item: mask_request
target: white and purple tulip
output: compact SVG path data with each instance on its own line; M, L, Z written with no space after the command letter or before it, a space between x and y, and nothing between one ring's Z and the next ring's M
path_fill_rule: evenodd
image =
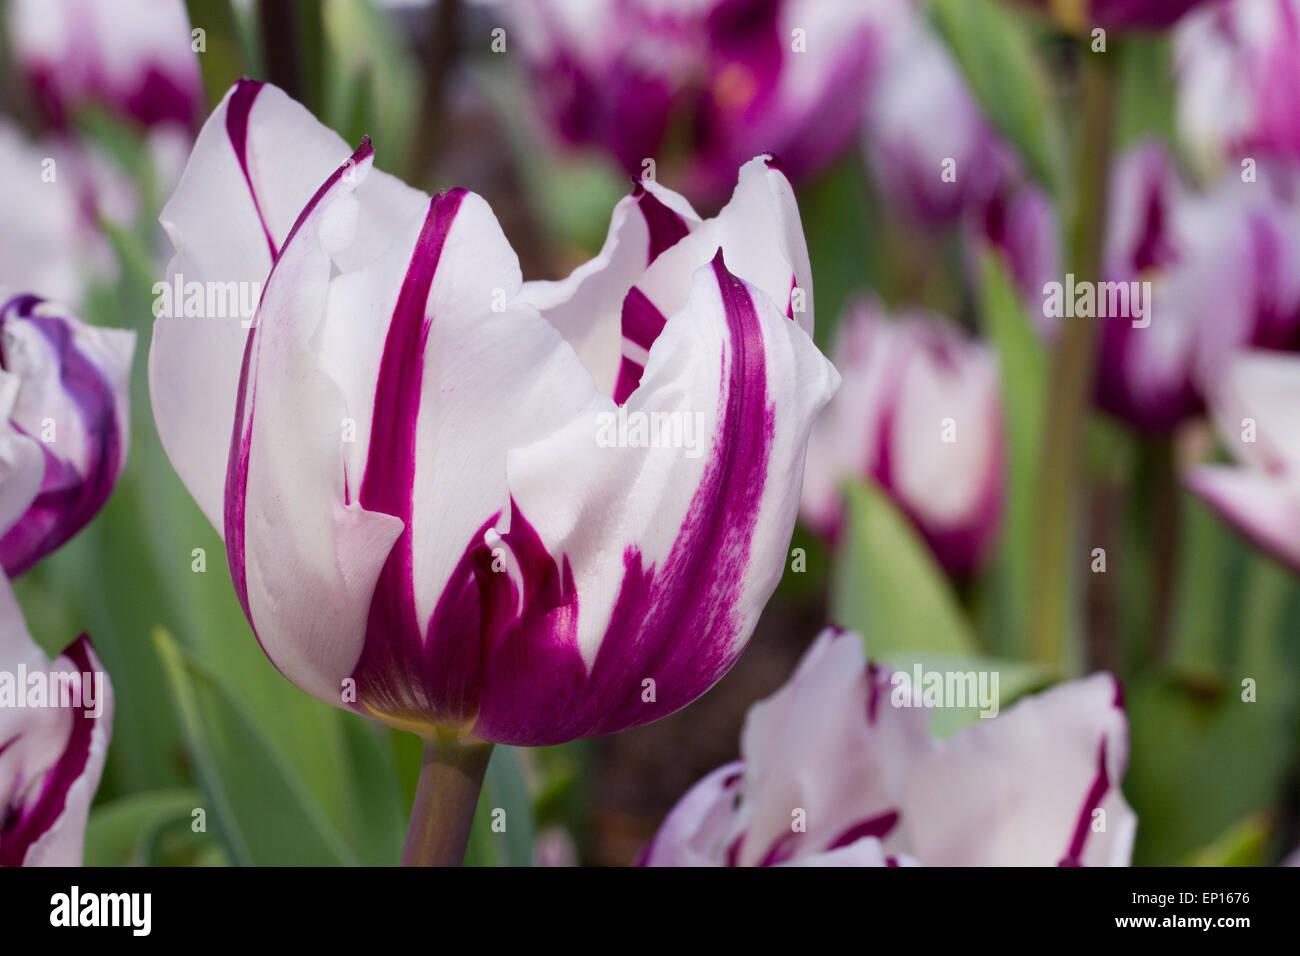
M47 121L62 128L76 111L92 103L147 126L175 124L191 130L202 114L205 102L197 57L193 49L189 18L181 0L13 0L8 11L9 36L20 69L24 74Z
M57 660L50 662L28 633L20 611L6 580L0 580L0 866L80 866L88 813L102 773L111 734L113 696L107 676L85 635L67 647Z
M30 294L11 294L0 287L0 382L13 393L5 414L8 426L34 444L40 455L39 491L31 503L0 538L0 564L8 576L16 577L77 533L103 507L125 466L129 435L129 374L135 342L135 332L87 326L61 306Z
M1024 700L992 720L979 720L940 742L928 735L929 710L899 703L910 700L913 689L905 676L865 662L859 635L831 629L817 638L784 688L749 710L740 741L741 759L708 774L679 801L644 852L640 863L651 866L1112 866L1129 864L1137 820L1119 788L1127 760L1127 723L1117 682L1107 673L1069 682Z
M43 865L80 865L89 806L99 782L110 737L113 703L111 686L85 634L67 648L52 664L31 638L7 580L0 577L0 866ZM20 385L11 373L0 371L0 493L0 533L21 520L40 491L44 464L39 444L9 424Z
M1230 172L1208 192L1193 195L1181 184L1162 145L1143 142L1118 161L1112 187L1106 254L1106 280L1129 284L1128 305L1102 319L1096 396L1101 407L1142 430L1164 432L1202 410L1205 382L1212 381L1223 358L1242 346L1288 348L1300 344L1300 219L1294 186L1260 168L1259 181L1246 183ZM1144 316L1133 306L1135 290L1147 299L1142 282L1151 283Z
M917 221L930 225L950 224L978 202L1000 190L1011 172L1010 153L1002 144L968 86L962 71L943 42L918 15L896 19L886 36L884 71L867 103L863 142L874 176L886 200Z
M1295 0L1233 0L1197 11L1180 23L1175 32L1173 61L1178 84L1178 119L1181 136L1189 143L1198 159L1206 166L1237 165L1244 159L1278 156L1293 160L1300 159L1300 3Z
M225 540L235 588L262 648L291 682L324 700L421 733L440 729L496 743L550 744L642 724L672 712L708 689L736 660L781 573L797 507L808 429L839 379L812 342L811 276L793 190L770 158L746 163L731 201L715 219L701 220L677 194L650 183L619 203L602 253L561 282L522 283L518 261L485 201L458 188L430 197L375 169L368 141L355 152L276 87L244 80L231 90L201 132L188 168L161 218L176 250L168 272L190 283L250 284L262 292L251 330L238 315L158 316L150 356L150 386L159 434L178 473Z
M1210 392L1209 404L1222 441L1239 464L1235 467L1226 465L1202 465L1189 470L1185 484L1251 541L1300 574L1300 356L1253 350L1239 351L1224 367Z
M516 0L510 5L533 83L550 124L568 143L593 146L610 154L629 175L641 176L645 158L665 162L662 150L682 140L693 186L704 195L725 196L739 164L758 153L779 154L791 176L798 181L822 169L851 143L861 123L861 105L880 67L883 31L894 19L910 15L910 0L873 0L864 4L839 0L646 0L594 5L584 0Z
M940 564L955 576L966 576L976 570L989 552L998 532L1004 488L1003 415L997 361L985 346L969 340L938 316L910 315L891 322L875 302L861 302L845 313L837 333L834 362L844 375L841 389L815 424L809 444L801 513L810 526L832 539L839 536L842 482L853 478L874 480L886 491L927 540Z

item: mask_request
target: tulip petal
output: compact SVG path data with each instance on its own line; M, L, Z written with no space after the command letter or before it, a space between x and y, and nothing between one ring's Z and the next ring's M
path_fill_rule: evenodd
M898 834L902 786L908 768L932 749L925 709L891 706L894 681L890 672L864 663L859 635L828 630L817 638L789 682L773 696L751 707L740 742L745 761L746 836L739 858L742 865L762 865L848 846L870 837L878 843ZM802 810L806 832L792 832L792 812Z
M715 866L727 856L727 849L737 834L734 809L742 777L743 762L735 761L718 768L697 782L674 807L638 861L639 866Z
M768 296L732 275L718 254L712 265L698 270L685 308L671 317L650 352L643 384L626 403L625 414L674 420L696 432L695 458L681 440L650 447L617 432L615 406L596 403L547 440L511 452L507 467L513 504L500 544L510 552L519 576L489 573L479 578L489 622L483 655L485 691L474 732L485 739L520 744L539 744L604 733L658 719L695 698L719 678L739 654L782 571L797 498L809 423L837 386L839 378L800 327L783 316Z
M766 294L774 305L812 336L814 311L811 269L794 192L779 164L771 156L752 159L741 168L735 193L719 215L704 222L654 260L623 303L623 360L614 396L621 405L640 382L646 352L671 316L683 307L691 290L691 276L721 249L733 274Z
M10 297L0 308L3 347L0 364L20 382L9 416L23 434L41 437L44 465L40 493L21 519L0 540L0 561L9 577L17 576L76 534L105 504L125 466L129 426L128 400L130 367L135 345L135 332L88 326L35 296Z
M59 674L102 675L103 710L95 717L82 708L62 708L54 706L0 708L0 865L80 865L87 815L102 772L111 731L113 704L111 686L85 635L77 640L51 665L29 636L19 608L7 584L0 582L0 662L11 674L23 666L30 673Z
M172 464L208 519L222 532L226 452L233 425L241 365L252 317L247 308L257 304L272 264L302 210L320 184L347 160L352 152L345 142L274 86L243 79L232 88L203 127L181 180L159 218L175 249L165 281L154 288L168 306L156 317L149 367L151 397L159 433ZM408 219L420 206L421 194L388 175L374 171L356 197L367 209L351 247L339 252L340 264L354 267L371 260L389 244L392 228ZM197 290L199 308L190 307L191 288Z
M1230 524L1261 548L1289 567L1300 572L1300 482L1281 478L1253 469L1210 465L1192 469L1185 479L1188 488L1206 502Z
M345 248L355 232L358 204L351 193L368 172L374 154L366 143L327 179L303 210L275 263L244 357L224 495L226 543L232 578L247 616L267 656L295 685L329 702L339 704L346 690L342 683L360 656L366 608L382 564L404 525L401 519L367 510L349 496L341 427L347 412L342 390L323 368L312 345L326 308L332 262L329 253Z
M700 224L701 220L685 199L656 183L639 183L633 194L621 200L615 208L606 240L598 256L575 269L566 279L555 281L531 281L524 284L519 299L533 305L570 343L604 395L613 395L620 366L621 343L620 320L624 298L651 262Z
M904 789L908 837L915 856L927 865L1126 865L1130 857L1137 819L1118 788L1127 760L1127 725L1114 678L1101 674L1063 685L1023 701L993 720L965 727L911 769Z

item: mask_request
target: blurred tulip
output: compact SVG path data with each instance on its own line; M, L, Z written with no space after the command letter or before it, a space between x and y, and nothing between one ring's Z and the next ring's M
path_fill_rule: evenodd
M517 258L484 200L459 188L431 198L374 169L368 142L350 156L343 141L275 87L242 80L201 131L191 161L161 217L176 249L167 280L260 288L260 305L250 333L237 315L158 316L149 360L152 401L164 447L193 496L224 536L236 590L263 649L290 681L322 699L427 735L438 729L493 742L544 744L615 731L662 717L706 691L735 661L783 570L810 423L837 385L836 373L812 344L811 278L793 190L778 168L761 158L746 164L731 202L716 219L702 221L680 196L650 183L619 204L602 253L561 282L522 284Z
M741 759L704 776L676 805L641 858L645 866L920 866L1128 865L1137 821L1119 789L1128 756L1127 724L1116 681L1106 673L1070 682L1026 699L992 720L978 719L941 743L928 736L929 710L912 705L913 686L906 677L865 662L859 635L828 630L817 638L784 688L750 708L740 740Z
M877 481L909 517L929 543L940 563L954 575L968 575L980 565L997 535L1004 488L1002 408L996 359L984 346L969 341L937 316L909 315L896 322L885 319L879 306L869 302L851 307L841 322L833 357L844 378L842 388L815 424L809 444L802 512L809 525L835 538L841 519L841 483L853 477Z
M1211 391L1210 407L1221 438L1240 466L1203 465L1188 472L1186 485L1250 540L1300 574L1300 356L1245 350L1227 363Z
M116 264L96 221L99 215L119 221L134 211L134 195L129 185L92 151L64 139L27 140L18 128L0 120L0 205L5 211L5 229L0 234L0 285L22 287L77 308L81 306L86 286L97 279L109 279L115 274Z
M111 731L113 702L111 686L85 634L67 648L52 664L31 638L7 580L0 577L0 866L81 864L88 810L101 776ZM10 425L0 423L0 534L21 518L40 488L42 464L40 448ZM16 383L9 374L0 373L0 411L13 402Z
M85 324L58 305L32 295L12 295L0 289L0 385L6 392L7 423L37 449L39 494L0 539L0 563L9 577L17 576L76 534L103 507L125 466L129 429L129 376L136 335L132 331L98 328Z
M1008 172L1008 155L967 85L964 76L947 47L918 16L898 19L888 34L884 72L868 103L864 142L873 172L884 197L912 218L930 225L950 224L979 197L993 195Z
M1204 383L1213 378L1217 365L1236 348L1252 344L1291 348L1300 336L1300 212L1293 187L1282 180L1245 183L1230 174L1206 194L1190 194L1180 183L1162 146L1147 142L1132 149L1118 162L1112 187L1105 270L1108 281L1152 283L1145 315L1138 317L1132 304L1101 320L1101 340L1097 382L1097 399L1103 408L1143 430L1168 430L1202 409Z
M1196 6L1216 6L1222 0L1024 0L1028 3L1051 13L1065 26L1072 29L1099 27L1110 29L1162 30L1171 26Z
M1175 30L1173 62L1178 83L1178 117L1180 132L1204 167L1214 169L1226 160L1234 166L1244 159L1272 156L1300 159L1300 3L1295 0L1232 0L1224 4L1204 8L1187 17Z
M88 105L103 107L148 126L172 123L192 128L201 115L205 103L197 57L193 49L188 15L182 0L114 0L110 3L93 0L12 0L8 14L9 34L20 69L25 75L46 118L56 126L65 126L71 114Z
M592 145L610 154L631 176L642 176L644 159L666 160L661 151L683 142L691 178L701 194L725 196L738 165L759 152L777 153L795 181L813 175L850 144L861 123L861 105L879 68L883 31L899 18L910 16L911 0L668 0L630 0L622 3L592 4L583 0L513 0L511 8L536 91L551 125L569 143Z

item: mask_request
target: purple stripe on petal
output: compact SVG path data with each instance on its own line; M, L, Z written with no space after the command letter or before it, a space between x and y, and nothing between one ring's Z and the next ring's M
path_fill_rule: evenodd
M638 182L633 194L638 200L638 206L645 220L649 234L649 248L647 266L655 261L659 255L685 237L689 231L687 225L681 216L662 202Z
M504 574L479 575L485 615L482 646L483 692L475 733L488 741L537 746L612 732L656 720L687 704L719 679L738 655L742 624L736 609L750 562L750 547L766 483L776 413L767 391L765 354L760 322L746 286L726 269L720 251L713 263L728 331L718 370L723 379L715 444L675 543L661 564L647 566L635 544L624 551L622 586L594 661L589 669L577 644L577 600L567 557L550 555L517 509L503 540L520 561L526 586L521 611L515 586ZM646 678L656 682L656 699L649 703L642 697Z
M0 820L0 866L21 866L28 851L58 820L64 810L69 790L84 772L88 763L96 718L87 716L81 707L71 709L72 725L70 735L62 754L46 774L39 796L24 810L7 819ZM91 673L99 669L90 650L88 636L84 634L63 652L80 674Z
M900 816L898 810L892 810L866 819L855 824L847 829L837 837L827 846L826 850L831 851L851 844L862 838L874 837L882 840L890 834L897 824Z
M227 105L226 125L229 138L249 190L250 195L262 226L273 262L279 253L263 215L257 193L250 176L247 159L247 145L249 121L253 105L264 84L247 78L242 78L237 82Z
M639 385L644 369L641 364L623 355L621 360L619 373L613 395L613 399L617 405L623 405Z
M1106 763L1106 741L1104 737L1099 748L1097 773L1081 808L1071 840L1063 858L1058 865L1064 867L1073 867L1082 866L1082 856L1084 845L1090 831L1093 812L1099 808L1110 786Z
M251 371L260 342L260 301L259 309L246 340L237 393L237 401L228 460L224 498L224 515L228 565L237 596L256 638L257 628L249 608L245 559L245 513L251 437L255 406L255 380ZM338 184L344 175L372 156L374 151L369 139L365 137L353 155L324 182L304 207L285 240L284 249L290 245L302 225L329 191ZM262 294L263 300L275 274L277 259L273 264Z
M377 380L371 441L357 501L368 511L387 513L406 523L378 578L369 611L365 646L354 672L361 700L369 707L389 715L407 714L411 719L459 724L472 717L478 677L474 639L445 644L442 633L433 634L440 656L432 655L416 612L412 523L418 422L422 392L425 346L434 316L427 315L428 299L444 246L466 191L455 189L432 198L389 324ZM479 549L470 547L441 597L471 619L452 621L451 638L471 626L476 594L470 584ZM440 609L436 609L431 626L443 632Z
M73 329L65 318L34 314L41 300L31 295L12 298L0 313L0 329L12 318L28 322L49 342L58 362L60 385L78 411L85 438L85 474L81 476L71 464L58 458L46 444L41 443L46 465L39 494L21 518L0 540L0 563L10 578L21 574L80 531L105 504L122 469L124 450L114 388L97 365L76 348ZM0 367L5 367L4 356L0 351Z
M666 318L662 313L639 288L633 287L626 295L623 303L621 320L623 338L649 351L666 324Z

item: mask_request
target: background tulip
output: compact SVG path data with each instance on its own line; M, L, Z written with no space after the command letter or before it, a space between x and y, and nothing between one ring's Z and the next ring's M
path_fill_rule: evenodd
M1281 561L1300 573L1300 357L1260 351L1241 352L1224 367L1212 390L1210 405L1220 436L1239 465L1202 465L1189 470L1187 486L1247 537Z
M91 105L107 108L148 126L171 123L189 127L197 122L204 100L197 58L191 48L189 23L183 0L116 0L111 4L86 0L13 0L8 7L8 28L15 55L47 119L56 125L65 126L71 113Z
M1300 19L1300 5L1293 0L1231 0L1199 9L1180 23L1174 33L1174 64L1178 85L1178 122L1180 131L1198 159L1210 169L1225 164L1236 166L1245 158L1283 157L1293 160L1300 159Z
M643 865L839 866L955 865L959 866L1128 865L1137 820L1118 787L1128 758L1127 725L1115 679L1103 674L1065 684L1022 701L992 720L979 719L941 743L928 736L928 710L897 703L912 698L908 680L865 661L859 635L830 629L818 637L785 687L750 709L741 739L741 759L706 776L677 804L642 857Z
M923 20L917 17L900 17L891 25L885 47L886 68L868 100L864 143L876 178L882 185L885 198L919 221L933 225L952 222L979 197L993 194L1006 174L1009 157L974 98L954 57Z
M299 688L406 729L514 744L548 744L640 724L670 713L710 687L738 656L780 574L795 511L807 428L836 385L835 372L812 344L806 253L790 186L781 171L762 157L746 165L731 203L713 220L702 221L679 196L650 184L623 201L602 254L556 286L522 286L517 260L484 200L460 189L428 197L375 170L368 143L354 153L275 87L245 82L232 89L205 128L162 220L178 251L168 271L194 281L267 281L251 333L237 317L158 317L150 359L151 388L160 434L182 479L225 537L235 589L265 652ZM621 410L644 418L686 416L699 423L698 457L678 443L601 442L601 422Z
M1116 169L1107 251L1107 276L1111 281L1152 283L1148 315L1139 319L1132 308L1103 320L1096 395L1101 407L1142 428L1155 431L1171 428L1202 409L1204 383L1213 378L1218 363L1234 349L1250 344L1292 348L1300 331L1300 283L1296 277L1300 259L1300 230L1292 186L1282 179L1244 182L1231 173L1205 194L1192 194L1177 178L1165 150L1149 142L1127 153Z
M85 634L51 663L31 637L7 580L0 578L0 866L35 865L80 865L88 811L102 772L111 731L113 703L111 686ZM0 533L21 519L40 490L43 463L39 446L7 421L0 425ZM19 387L14 375L0 371L0 411L9 410ZM61 707L50 691L54 675L68 675L69 701L86 706ZM27 679L32 674L45 683L45 694L29 699ZM91 675L89 687L84 685L85 675Z
M971 342L939 317L914 314L890 322L876 303L862 302L843 316L833 356L844 377L844 386L815 425L810 443L803 501L803 516L814 528L834 537L840 518L840 485L849 478L864 477L877 481L909 517L929 543L940 563L955 575L969 574L981 563L997 533L1003 492L1002 412L996 359L984 346Z
M44 461L39 494L0 539L0 562L9 576L19 575L78 532L104 505L124 467L129 436L128 381L135 340L134 332L93 327L68 314L65 308L32 295L12 295L0 289L0 370L11 396L7 422L17 431L38 443Z
M551 0L536 4L519 0L509 4L535 87L550 123L567 142L595 146L610 154L629 175L641 176L645 158L663 162L662 151L684 138L692 183L704 196L725 196L738 165L759 152L772 151L781 157L795 181L819 171L850 143L862 120L858 109L880 67L884 30L911 11L908 0L871 0L865 3L843 3L836 0L711 0L707 2L633 2L593 6L573 0Z

